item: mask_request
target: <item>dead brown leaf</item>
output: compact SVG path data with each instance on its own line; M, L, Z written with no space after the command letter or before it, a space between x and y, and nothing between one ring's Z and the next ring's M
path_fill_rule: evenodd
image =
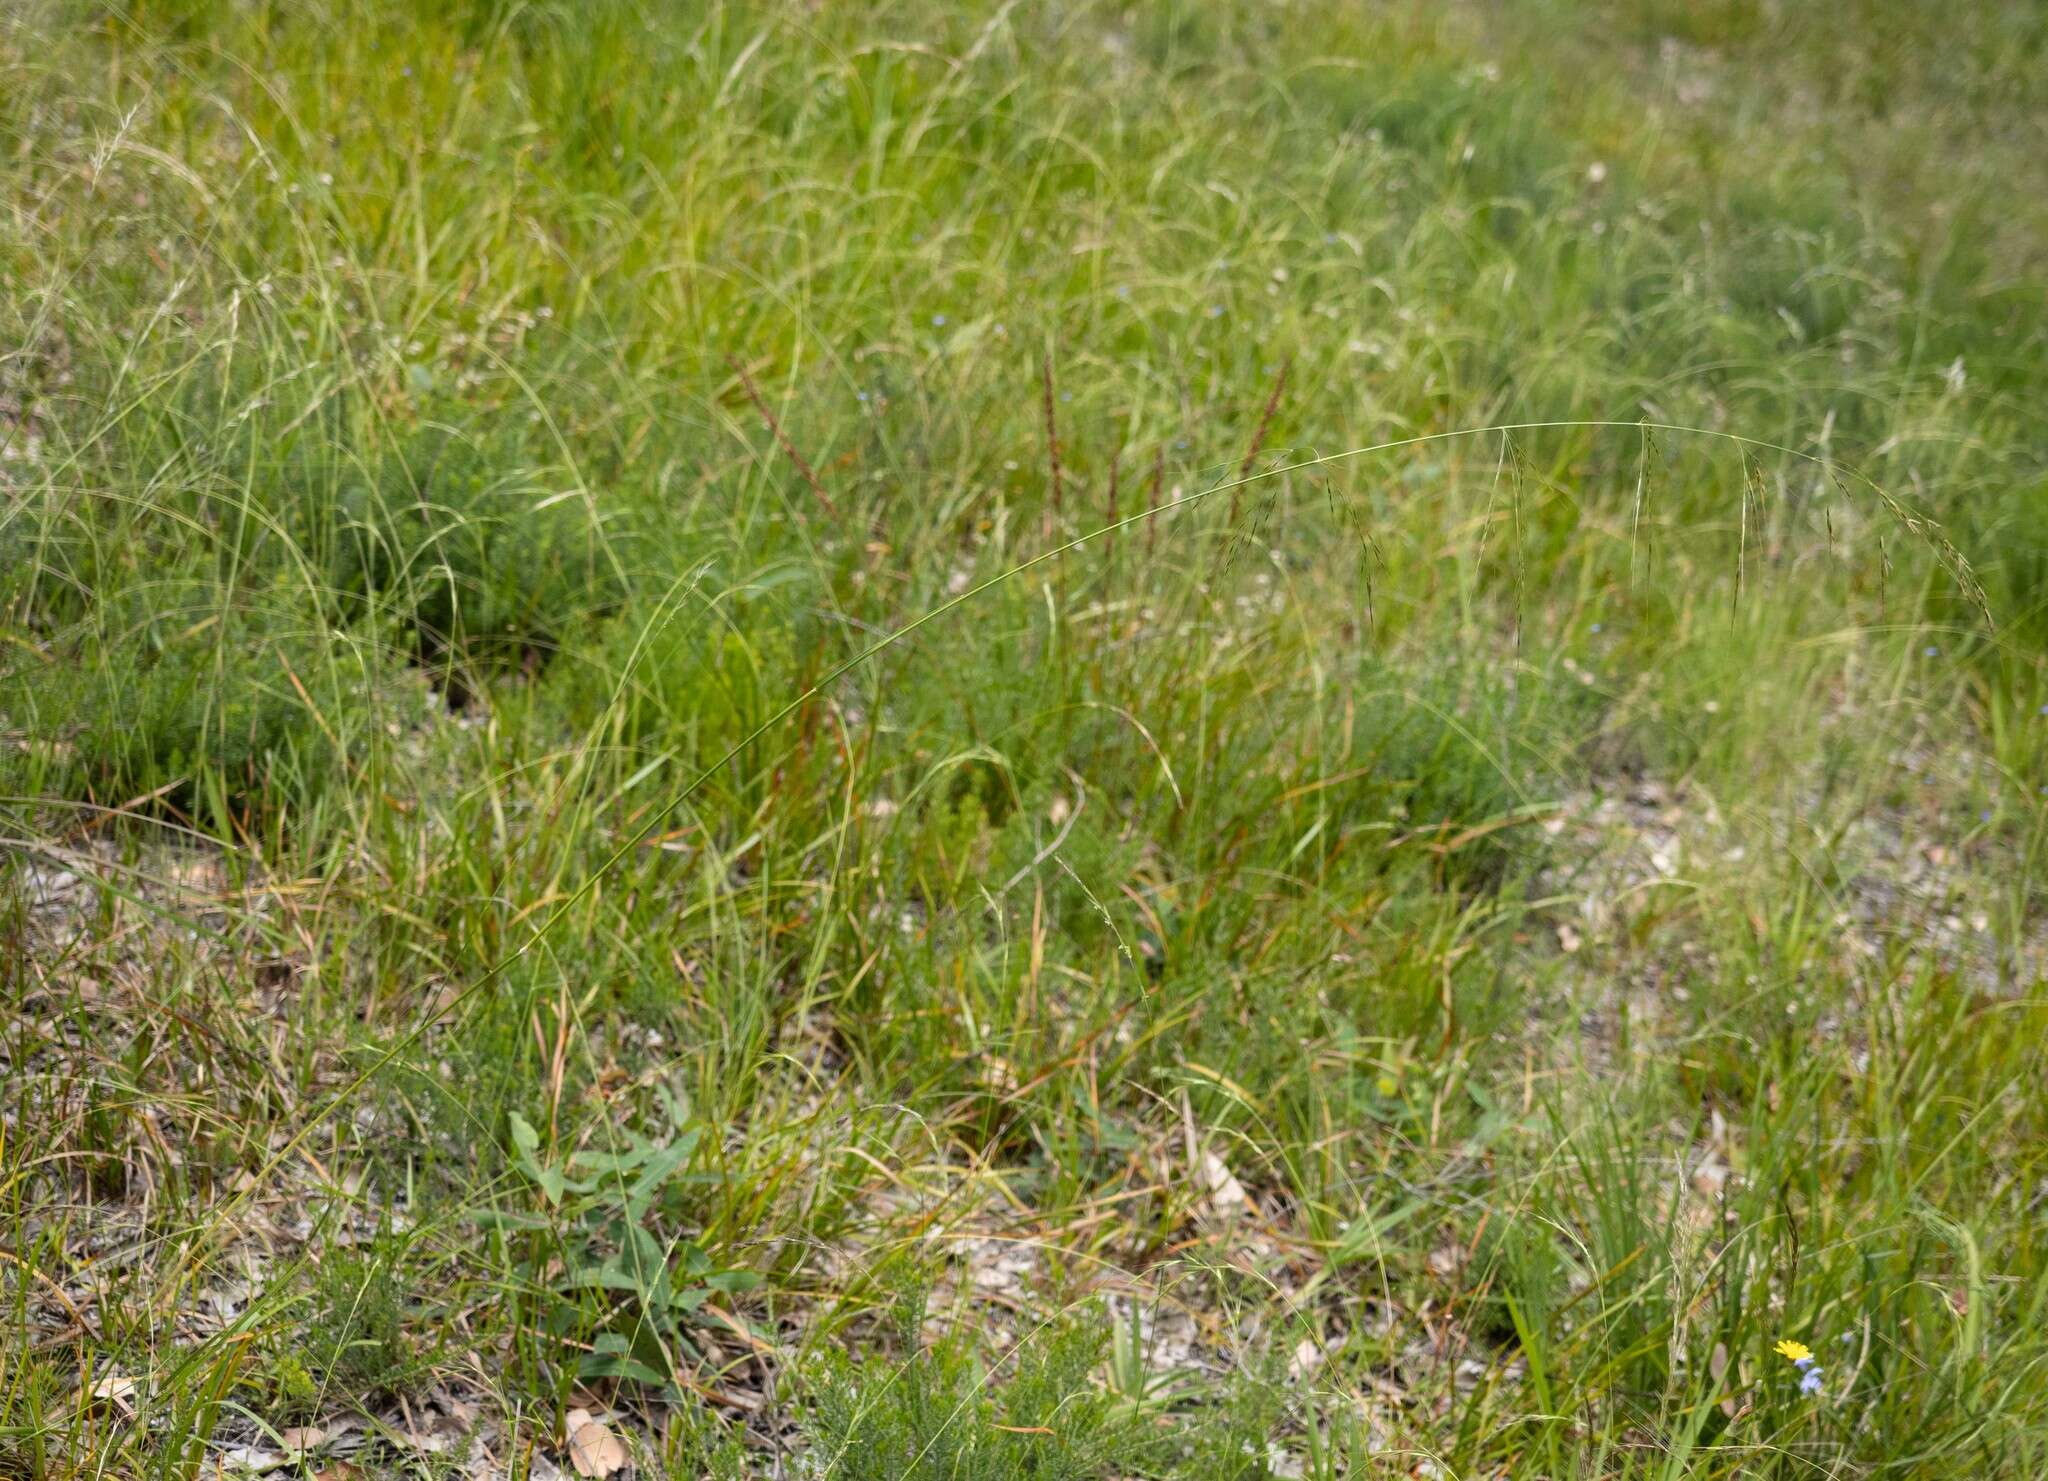
M598 1481L623 1468L628 1460L624 1446L603 1422L596 1420L587 1410L574 1409L566 1417L565 1426L569 1459L578 1475Z
M123 1404L133 1396L137 1387L136 1379L109 1371L93 1384L89 1392L94 1399Z
M1218 1219L1228 1220L1243 1216L1250 1206L1248 1195L1223 1158L1212 1150L1204 1149L1198 1157L1198 1174L1202 1183L1208 1189L1210 1209Z
M287 1428L280 1432L279 1441L287 1451L302 1452L318 1448L326 1439L326 1432L318 1426L308 1425Z

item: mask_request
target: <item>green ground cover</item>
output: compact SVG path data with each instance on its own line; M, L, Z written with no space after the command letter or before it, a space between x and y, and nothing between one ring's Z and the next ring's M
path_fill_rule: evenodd
M2032 5L1776 7L1761 0L1168 6L26 0L0 17L0 1474L1049 1476L2024 1477L2048 1472L2048 934L2041 911L2048 815L2048 16Z

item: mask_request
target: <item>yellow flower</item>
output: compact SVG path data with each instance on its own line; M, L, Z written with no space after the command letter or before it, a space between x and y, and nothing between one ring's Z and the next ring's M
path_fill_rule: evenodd
M1789 1338L1778 1342L1773 1350L1796 1364L1811 1359L1812 1355L1810 1349L1801 1343Z

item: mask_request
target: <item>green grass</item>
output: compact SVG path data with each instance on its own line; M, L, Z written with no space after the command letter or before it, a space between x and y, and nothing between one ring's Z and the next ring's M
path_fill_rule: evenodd
M547 1475L571 1465L571 1411L600 1413L645 1475L2030 1477L2048 1467L2042 858L2048 839L2048 521L2039 22L2023 7L1860 2L1845 21L1759 4L843 7L31 1L0 18L0 765L0 1474L199 1476L275 1455L280 1475ZM1819 1392L1774 1346L1813 1348Z

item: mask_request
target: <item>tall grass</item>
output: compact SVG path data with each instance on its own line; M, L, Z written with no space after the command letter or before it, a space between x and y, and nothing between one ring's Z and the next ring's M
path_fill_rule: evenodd
M567 1461L569 1411L604 1407L649 1467L764 1471L793 1444L828 1471L949 1474L1520 1475L2028 1474L2042 1460L2038 898L2048 699L2040 658L2042 329L2005 273L2028 239L1858 209L1880 166L1929 190L1970 113L1912 135L1835 98L1882 158L1747 169L1748 113L1680 138L1620 132L1639 73L1578 87L1574 68L1633 43L1504 14L1267 9L403 5L27 7L0 26L0 803L6 834L0 1285L22 1337L0 1346L0 1466L189 1475L301 1423L367 1422L359 1466L415 1464L438 1412L480 1465ZM1643 5L1624 19L1769 70L1744 97L1782 124L1833 38L1736 7L1715 27ZM1911 94L1925 108L2007 92L1991 58ZM1773 1346L1815 1349L1818 1394Z

